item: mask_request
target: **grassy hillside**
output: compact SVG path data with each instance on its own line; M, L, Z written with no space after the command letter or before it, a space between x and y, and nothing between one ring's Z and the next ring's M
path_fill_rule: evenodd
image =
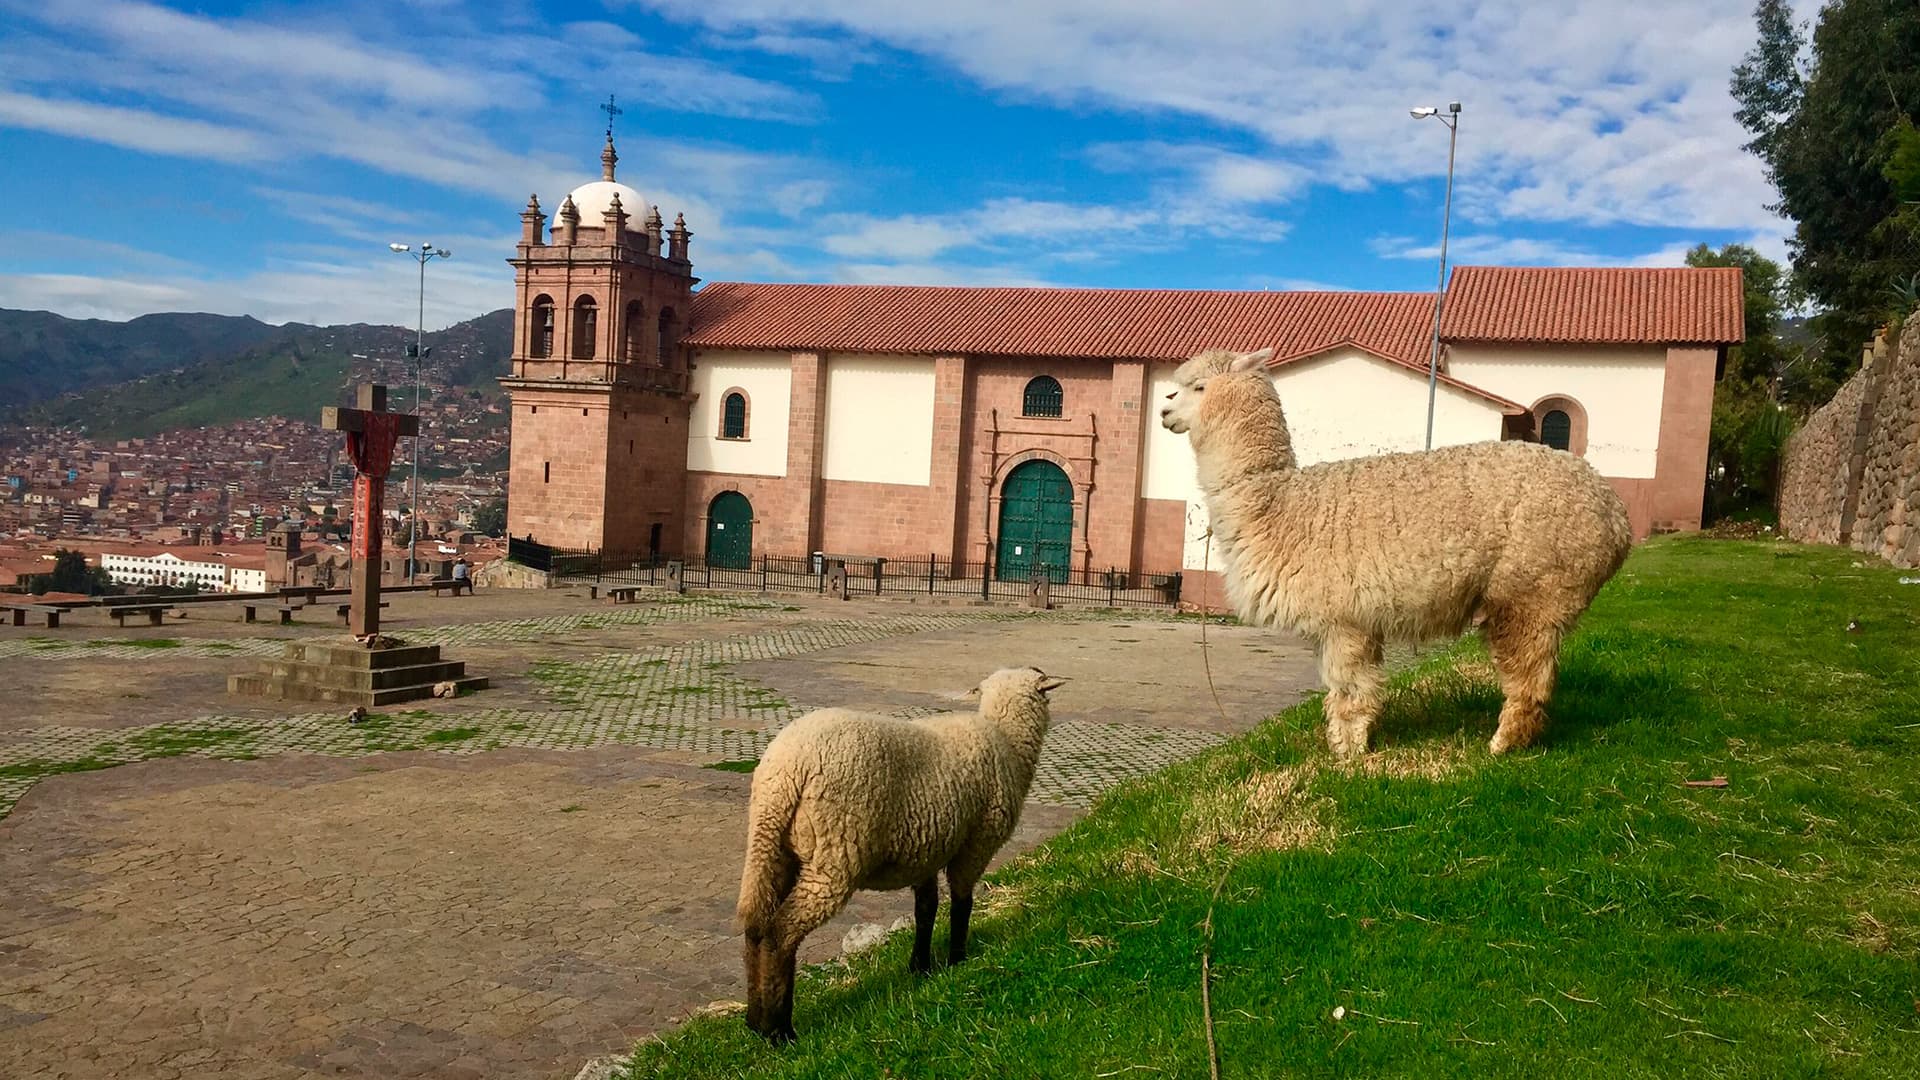
M976 915L976 958L923 980L907 975L905 935L851 964L806 976L797 995L798 1044L775 1051L751 1036L738 1016L707 1017L640 1049L627 1077L1207 1077L1209 1069L1200 990L1202 952L1209 953L1221 1077L1316 1076L1498 1077L1911 1076L1920 1047L1920 591L1849 551L1692 539L1654 542L1638 551L1567 646L1565 672L1545 747L1498 761L1484 752L1499 699L1481 648L1463 643L1399 680L1375 755L1358 771L1336 769L1325 753L1317 699L1204 757L1112 792L1084 822L996 876ZM1722 775L1725 788L1685 786Z
M356 324L330 327L291 326L280 329L273 340L153 375L29 404L0 415L0 422L79 426L106 438L138 437L166 430L213 425L270 414L313 419L321 406L343 401L350 370L356 379L373 377L373 360L385 360L384 378L406 369L399 358L414 334L402 327ZM488 396L499 395L497 376L504 374L511 345L511 313L503 310L427 335L431 369L456 386L479 389Z
M153 314L124 322L69 319L49 312L0 309L0 402L29 403L80 390L113 384L226 356L281 335L284 330L250 318L190 313Z

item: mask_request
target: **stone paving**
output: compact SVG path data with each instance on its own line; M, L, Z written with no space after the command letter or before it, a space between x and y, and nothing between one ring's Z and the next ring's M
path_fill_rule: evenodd
M424 708L382 710L355 727L336 710L288 715L215 708L136 726L43 725L14 728L0 750L0 898L0 1077L568 1077L582 1059L620 1049L696 1005L738 995L738 945L730 922L748 775L703 767L755 758L777 730L812 706L844 703L910 717L957 706L956 692L1004 661L1070 670L1012 855L1064 826L1108 786L1205 749L1292 701L1311 686L1311 658L1298 643L1244 628L1213 629L1228 718L1200 707L1192 624L1153 615L815 603L803 606L659 595L648 603L399 630L403 638L520 659L506 688ZM276 627L245 627L255 637L173 638L168 646L33 635L0 639L0 671L30 665L119 667L177 657L214 675L219 659L277 655ZM842 934L859 921L890 923L907 909L897 894L866 895L808 942L808 962L830 959Z

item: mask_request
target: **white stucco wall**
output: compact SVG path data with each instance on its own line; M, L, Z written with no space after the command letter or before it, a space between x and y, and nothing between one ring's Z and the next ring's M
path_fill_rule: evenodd
M1391 452L1421 450L1425 444L1427 385L1422 374L1356 350L1338 350L1316 358L1293 362L1273 370L1272 377L1284 407L1300 465ZM1145 498L1181 500L1187 504L1184 566L1201 570L1206 554L1203 545L1208 526L1188 437L1171 433L1159 424L1159 408L1173 388L1174 365L1157 365L1151 375L1142 487ZM1504 417L1499 407L1481 397L1441 384L1435 406L1435 446L1500 440ZM1220 565L1216 551L1211 565Z
M932 358L851 355L829 357L827 363L824 443L821 474L828 480L926 486L930 484L935 402L935 370Z
M690 387L698 395L691 410L688 440L688 470L778 477L786 475L791 393L791 356L780 352L701 352L695 359ZM744 390L748 399L748 437L744 440L719 439L724 393L733 388Z
M1528 407L1550 395L1565 395L1580 403L1588 416L1586 459L1604 476L1623 478L1652 478L1655 474L1667 352L1661 347L1618 347L1533 345L1516 347L1455 345L1449 348L1449 374Z

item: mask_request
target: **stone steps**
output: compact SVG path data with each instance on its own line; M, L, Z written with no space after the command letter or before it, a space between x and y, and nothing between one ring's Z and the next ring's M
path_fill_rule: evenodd
M466 675L464 662L441 660L439 646L402 646L372 650L351 641L323 640L289 642L281 658L266 661L258 673L230 675L228 690L234 694L374 707L433 697L434 686L451 681L463 690L484 689L488 684L486 678Z

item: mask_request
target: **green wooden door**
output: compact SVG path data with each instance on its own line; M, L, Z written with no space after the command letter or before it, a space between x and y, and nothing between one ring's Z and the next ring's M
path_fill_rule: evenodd
M1010 473L1003 486L995 575L1001 580L1027 580L1035 568L1043 568L1053 582L1067 581L1073 525L1073 494L1071 482L1059 467L1044 460L1025 462Z
M710 505L706 547L707 564L712 567L746 569L750 567L752 546L752 508L748 499L740 493L728 491L717 495Z

